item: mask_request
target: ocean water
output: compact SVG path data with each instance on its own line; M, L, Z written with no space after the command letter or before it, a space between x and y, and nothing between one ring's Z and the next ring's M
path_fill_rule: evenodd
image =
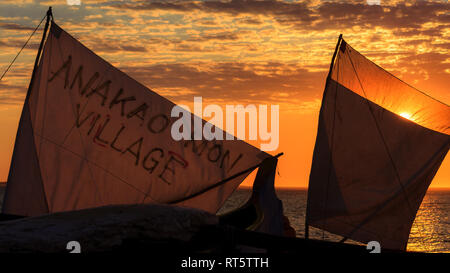
M411 230L407 248L408 251L415 251L435 253L450 253L450 190L430 190L427 193L420 207ZM306 208L307 194L306 190L277 190L277 196L283 203L284 213L289 219L291 225L296 231L296 236L304 238L304 225ZM251 196L251 189L239 189L229 198L219 212L220 214L243 205ZM310 228L310 238L331 241L340 241L342 237L311 227ZM348 239L347 243L359 244Z
M426 195L419 210L412 228L407 249L410 251L417 251L435 253L443 252L450 253L450 190L430 190ZM277 196L283 203L284 213L289 219L291 225L296 231L296 237L304 237L304 224L307 196L306 190L277 190ZM251 189L237 189L230 197L219 211L220 214L236 208L244 204L251 197ZM310 228L310 238L332 241L339 241L342 237L311 227ZM2 182L0 185L0 210L2 204L5 186ZM359 244L348 239L348 243Z

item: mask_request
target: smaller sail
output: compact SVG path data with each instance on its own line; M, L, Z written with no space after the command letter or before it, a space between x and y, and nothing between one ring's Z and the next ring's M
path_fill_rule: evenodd
M323 95L308 191L307 224L360 242L379 241L382 248L405 250L413 221L429 185L448 151L450 143L450 107L424 94L393 76L360 54L342 39Z

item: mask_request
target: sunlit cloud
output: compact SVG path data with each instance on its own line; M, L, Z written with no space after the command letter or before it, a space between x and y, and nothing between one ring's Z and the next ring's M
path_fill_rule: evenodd
M381 1L379 0L367 0L367 4L370 5L380 5L381 3Z
M81 0L67 0L67 4L73 6L73 5L77 5L77 6L81 5Z
M320 98L324 80L338 35L342 32L346 40L368 57L396 75L417 85L422 89L433 88L436 95L447 98L442 82L450 69L445 57L448 53L450 38L447 4L441 1L377 1L275 1L102 1L84 0L74 11L66 0L56 1L22 1L21 13L10 14L0 11L0 67L5 67L19 49L39 20L29 9L50 4L54 5L55 21L80 41L111 63L118 66L148 86L176 98L180 98L180 90L187 96L193 94L206 94L219 100L236 98L251 102L262 98L283 103L299 104L303 101L311 102ZM25 56L17 62L33 62L33 52L38 46L40 33L37 33L24 52ZM3 5L12 5L13 1L6 1ZM20 78L14 77L13 82L17 82Z

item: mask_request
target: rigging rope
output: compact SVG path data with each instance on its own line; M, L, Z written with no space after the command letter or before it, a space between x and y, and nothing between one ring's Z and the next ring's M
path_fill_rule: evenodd
M42 23L47 16L48 15L44 16L38 25L33 31L25 43L17 54L9 65L4 72L0 78L0 82L2 80L5 75L9 70L20 54L26 46L30 40Z

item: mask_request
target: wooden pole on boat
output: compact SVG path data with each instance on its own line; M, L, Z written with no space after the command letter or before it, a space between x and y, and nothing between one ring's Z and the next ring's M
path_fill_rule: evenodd
M31 88L32 88L35 77L35 72L37 69L40 58L42 53L43 46L49 26L50 20L51 17L53 22L52 7L50 6L47 12L46 19L46 23L44 29L42 38L39 47L37 55L35 60L34 67L32 73L30 83L27 92L25 101L27 101L30 94Z
M342 40L342 34L340 34L338 38L338 41L335 48L334 54L333 54L329 70L326 81L326 85L327 86L330 79L335 60L337 53L338 50ZM307 220L308 218L308 210L306 207L305 224L305 239L308 239L309 237L309 225ZM307 200L309 199L307 196ZM325 91L326 89L326 87L325 86Z
M8 176L8 181L10 181L14 164L15 159L17 155L17 140L21 133L20 127L23 122L24 116L27 110L25 110L28 106L28 102L35 78L36 72L42 52L43 47L48 29L50 21L50 16L53 22L52 8L50 6L46 14L46 23L44 29L43 34L38 50L30 80L25 99L19 123L19 128L16 135L16 140L13 151L10 168ZM16 219L24 217L20 215L16 215L1 213L0 216L0 221ZM9 183L7 183L6 194L8 191L8 187ZM34 146L34 137L32 137L33 144ZM3 212L5 207L3 207L2 210ZM39 176L41 175L39 170ZM40 23L37 28L38 28Z
M330 66L329 71L327 78L327 82L330 77L331 79L331 75L334 63L337 53L337 51L341 42L342 38L342 34L340 34L338 40L338 41L335 48L334 54L333 54Z

